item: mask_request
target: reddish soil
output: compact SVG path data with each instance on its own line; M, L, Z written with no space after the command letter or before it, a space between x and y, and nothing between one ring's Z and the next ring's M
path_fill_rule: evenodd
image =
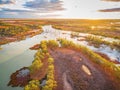
M18 86L23 87L28 84L31 79L40 80L41 80L46 77L48 65L47 59L49 58L47 57L46 56L43 60L43 66L38 70L37 70L32 74L29 73L28 75L17 77L17 75L18 75L20 71L27 69L30 70L26 67L24 67L19 70L18 70L15 72L11 74L9 84L8 82L8 86L17 87Z
M37 71L34 72L34 74L31 74L30 77L32 79L40 80L44 78L45 78L45 77L47 73L48 63L47 59L49 58L47 57L45 57L43 61L41 62L43 62L43 66Z
M50 54L52 55L55 60L54 64L55 66L55 78L57 82L57 87L53 90L120 90L118 87L120 86L120 83L119 85L115 85L114 81L112 81L110 77L105 73L104 72L98 65L94 63L90 60L88 59L86 55L84 55L80 52L75 51L75 50L63 48L58 48L54 50L49 49ZM88 75L83 69L82 66L84 65L89 70L91 74Z
M33 46L28 49L34 50L38 50L40 48L40 44L37 44Z
M10 80L8 84L8 86L17 87L18 86L23 87L28 84L28 83L30 80L30 74L24 76L18 77L16 76L20 73L18 72L29 68L25 67L24 67L22 68L19 70L18 70L14 73L12 73L11 77L10 75Z

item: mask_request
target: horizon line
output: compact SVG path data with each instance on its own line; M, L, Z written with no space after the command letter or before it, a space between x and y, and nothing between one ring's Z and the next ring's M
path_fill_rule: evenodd
M76 20L120 20L120 18L0 18L0 20L8 19L12 19L21 20L19 19L24 20L31 20L29 19L34 20L46 19L50 20L51 19L57 19L55 20L60 19L63 20L61 19L65 20L64 19L68 20L66 19L71 20L69 19L73 20L71 19Z

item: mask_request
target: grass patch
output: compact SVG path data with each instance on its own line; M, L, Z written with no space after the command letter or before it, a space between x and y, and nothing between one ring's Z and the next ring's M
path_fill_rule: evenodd
M98 48L99 47L101 46L99 45L105 44L103 45L107 45L111 47L111 49L115 49L120 50L120 41L115 41L111 42L107 41L104 40L100 37L89 35L90 36L86 36L86 40L91 44Z

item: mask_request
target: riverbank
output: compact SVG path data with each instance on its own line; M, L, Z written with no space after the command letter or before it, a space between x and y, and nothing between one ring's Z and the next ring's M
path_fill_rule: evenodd
M117 90L120 88L119 81L119 72L114 69L120 68L118 67L117 67L112 63L101 57L92 51L83 46L83 47L73 43L73 42L65 40L66 39L58 39L58 41L53 40L45 41L41 41L41 43L33 46L37 51L34 57L34 61L32 63L29 67L30 73L30 78L31 78L27 85L25 85L25 90L27 90L27 88L33 88L31 85L31 81L34 85L35 84L35 87L39 88L42 90L48 90L50 87L53 90L96 90L100 89L101 90ZM43 78L45 78L45 80L44 84L40 82L44 82ZM54 82L58 82L55 85L54 87ZM58 42L60 44L60 48L58 44ZM44 86L39 86L39 85L43 85ZM13 80L14 82L14 78L12 78ZM15 83L17 83L20 81L18 80L19 81ZM16 77L18 75L17 73ZM34 83L39 83L37 84ZM36 47L37 45L37 49Z
M43 32L42 31L41 29L37 29L35 30L31 30L26 32L20 33L14 36L9 37L5 36L4 37L0 37L0 45L6 44L12 42L23 40L27 38L32 37Z
M95 51L102 52L98 50L104 49L104 51L107 47L108 46L104 47L100 48L102 49L98 48L94 49L94 47L92 46L90 46L85 42L87 41L78 41L77 38L71 38L70 36L71 32L69 32L57 30L51 27L51 25L47 25L43 27L44 32L41 34L35 36L31 38L29 38L25 40L23 40L19 42L14 42L9 44L3 45L0 47L4 49L2 49L0 55L1 61L1 69L0 71L2 75L1 76L0 81L4 83L1 83L0 87L2 87L1 90L21 90L21 88L18 89L14 88L5 86L7 85L6 82L8 83L9 78L8 78L12 72L16 71L17 70L22 67L31 65L31 61L32 62L34 58L33 59L35 52L35 50L29 50L30 47L33 46L38 43L42 41L43 40L48 40L46 41L53 39L51 40L56 40L60 37L62 37L72 41L77 44L80 44L84 46L88 46L88 48L92 50L93 51ZM111 53L110 58L111 56L112 54L113 56L113 52L117 51L115 50L112 51L108 49L106 53L105 54L110 52ZM66 81L68 77L66 77L66 72L65 72L63 77L65 81ZM65 84L69 86L70 85L67 81ZM36 49L39 48L39 45L35 46L36 47ZM118 55L116 53L115 56L119 56L119 52ZM4 67L5 73L3 70ZM99 59L94 59L97 60ZM93 56L92 54L91 56ZM98 63L100 63L99 61ZM9 71L8 69L9 67ZM115 69L117 69L116 67ZM119 58L118 59L119 61Z
M8 86L17 87L18 86L23 87L28 84L28 83L30 80L30 72L28 68L29 67L25 67L21 68L20 70L18 70L10 76L10 80L8 84Z

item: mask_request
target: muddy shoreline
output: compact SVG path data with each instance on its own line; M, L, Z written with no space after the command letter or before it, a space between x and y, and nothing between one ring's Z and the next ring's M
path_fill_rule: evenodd
M23 87L28 84L28 83L30 80L30 75L28 67L24 67L11 74L9 84L8 82L8 86L17 87L18 86ZM21 72L25 71L25 70L29 72L25 74L24 72L23 74L23 76Z

